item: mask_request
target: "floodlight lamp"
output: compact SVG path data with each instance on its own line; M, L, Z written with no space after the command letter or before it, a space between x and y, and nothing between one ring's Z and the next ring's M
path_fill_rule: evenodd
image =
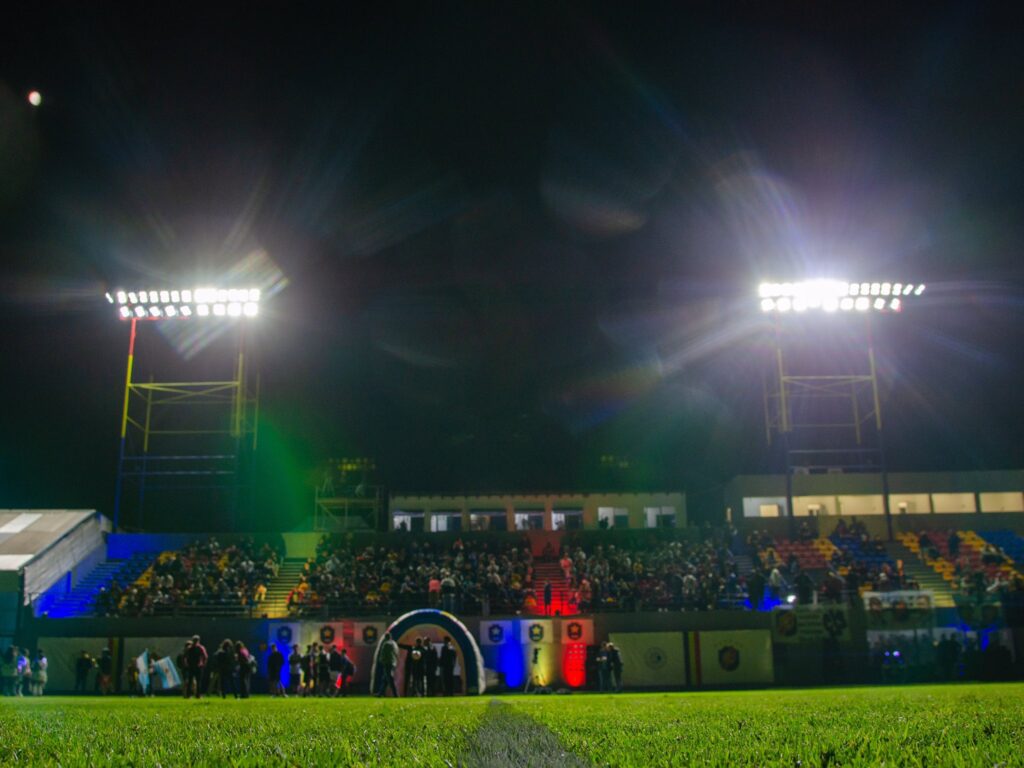
M891 289L892 287L890 283L882 283L881 288L881 295L886 296L890 295Z
M889 308L895 312L900 312L902 309L902 301L898 298L893 298L890 302Z
M880 297L876 298L873 305L875 310L881 310L885 309L886 305L886 300Z
M225 305L221 303L213 304L213 314L216 316L224 316L226 313L226 309Z
M911 283L909 283L904 286L903 295L906 296L910 295L914 289L914 285Z
M258 304L250 301L244 304L243 308L243 312L245 316L250 317L255 317L258 313Z
M192 304L192 290L186 289L181 292L181 301L187 304Z
M229 301L229 294L228 290L224 289L218 289L216 292L216 300L221 303L225 303Z
M175 303L179 303L181 301L180 294L178 290L172 290L170 293L170 300Z
M162 315L161 309L157 306L150 306L149 311L150 315L155 318Z
M840 300L834 297L830 297L823 300L822 305L823 310L827 312L833 312L838 310L840 304ZM846 301L845 297L843 300Z
M191 307L187 304L181 306L180 312L183 317L189 317L192 315L192 311Z
M164 310L165 314L169 317L173 317L177 315L177 308L173 305L167 305Z
M840 306L841 310L846 311L853 310L855 303L855 299L851 297L844 297L840 302Z
M862 296L856 299L854 307L858 311L867 311L870 307L870 301L868 297Z
M205 317L209 316L210 312L209 305L205 304L198 304L196 308L197 315L201 317Z
M139 305L135 307L134 312L137 318L142 318L146 316L146 310L143 306Z
M776 304L776 308L781 312L785 312L789 311L792 307L792 303L791 299L785 296L778 300Z
M170 294L168 290L163 290L159 292L159 300L163 303L167 303L171 301Z
M105 295L106 300L107 299L108 303L112 304L114 303L114 299L110 292L106 292Z
M772 312L775 308L776 304L774 299L766 297L762 299L761 303L761 307L762 311L767 312Z
M923 284L919 284L921 285L918 285L914 292L915 297L916 296L920 296L925 290L925 285Z
M137 295L133 292L129 292L127 296L130 303L134 305L134 304L138 303L138 299Z
M117 291L116 296L118 304L122 305L126 304L128 297L124 291Z
M149 295L147 291L140 291L138 295L139 302L144 304L149 303Z
M802 312L808 310L808 301L802 297L798 297L793 300L793 310L797 312Z
M872 296L876 296L880 295L881 287L880 283L872 283L870 286L870 293Z
M858 296L860 292L860 285L857 283L851 283L849 287L849 295L854 296Z
M232 317L237 317L241 316L242 312L242 307L240 303L236 302L231 302L227 308L228 315Z
M261 297L261 292L259 288L251 288L248 293L248 302L259 302Z
M759 286L759 296L763 299L772 297L772 285L768 283L761 283Z
M126 306L119 307L119 313L122 318L125 319L129 318L131 316L131 312L130 308Z

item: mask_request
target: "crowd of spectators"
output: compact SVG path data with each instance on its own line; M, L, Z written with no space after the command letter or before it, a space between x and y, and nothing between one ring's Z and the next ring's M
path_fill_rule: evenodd
M98 615L131 617L173 614L183 609L218 609L255 607L265 598L268 582L278 574L280 554L267 544L258 547L251 539L228 545L221 545L214 536L206 540L194 542L182 551L162 553L134 584L123 587L114 581L97 595L96 606Z
M307 561L300 581L288 596L288 611L294 616L376 611L385 612L428 605L468 613L530 613L544 606L551 589L534 576L534 560L528 539L507 543L457 539L449 546L424 540L411 540L399 546L354 548L351 543L323 537L313 558ZM628 610L702 610L743 606L747 596L732 553L724 544L708 540L697 543L685 541L653 542L643 546L606 544L587 547L575 542L566 543L559 552L547 547L540 560L559 563L569 612Z
M652 543L645 546L595 545L588 553L583 546L566 545L559 558L559 564L570 587L570 603L581 611L636 610L669 611L742 607L747 596L744 582L738 574L735 558L725 543L707 539L699 542L675 541Z
M528 541L498 542L457 539L449 545L423 540L413 540L390 546L353 547L351 539L341 541L325 536L318 544L316 555L305 563L301 580L290 593L287 601L289 612L296 616L316 614L326 609L330 614L349 612L388 612L405 607L438 606L450 611L471 612L515 612L529 606L533 587L533 559Z
M953 565L954 588L960 596L973 602L1004 599L1010 591L1019 592L1024 590L1024 579L1019 572L1000 567L1010 561L1002 549L988 542L983 544L979 556L972 558L962 546L962 540L956 530L948 530L939 542L939 532L921 532L918 536L919 551L926 562L945 559ZM941 544L945 545L943 552Z

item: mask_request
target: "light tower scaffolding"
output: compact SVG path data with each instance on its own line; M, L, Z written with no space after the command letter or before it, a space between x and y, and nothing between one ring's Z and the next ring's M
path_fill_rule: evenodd
M120 315L129 322L129 342L123 398L114 516L114 528L143 529L156 515L179 520L187 516L203 520L206 528L215 529L218 521L231 527L242 509L251 503L252 459L258 443L259 376L247 355L245 318L256 316L255 302L240 304L237 312L231 304L173 304L159 307L159 316L139 301L128 301L129 293L117 292ZM139 336L150 319L223 323L233 347L231 376L201 381L166 375L156 350L139 361ZM139 377L141 367L149 369ZM181 364L170 366L180 371Z
M888 479L883 426L882 399L872 329L877 315L902 312L906 301L923 293L924 285L908 283L856 283L834 280L816 280L799 283L765 283L759 289L761 309L772 319L769 349L763 382L764 429L768 446L779 448L785 464L787 515L793 519L793 479L796 474L865 472L881 475L883 507L891 538Z

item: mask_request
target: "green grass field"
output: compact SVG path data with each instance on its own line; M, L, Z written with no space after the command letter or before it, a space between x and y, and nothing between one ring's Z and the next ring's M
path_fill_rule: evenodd
M63 766L96 765L434 765L438 766L605 765L621 766L740 765L803 767L818 766L1024 766L1024 684L1002 684L708 693L546 696L415 700L221 700L57 698L0 700L0 765L59 764Z

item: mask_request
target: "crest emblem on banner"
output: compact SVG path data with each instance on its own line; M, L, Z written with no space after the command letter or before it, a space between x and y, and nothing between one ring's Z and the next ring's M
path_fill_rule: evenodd
M718 657L719 664L723 670L730 672L736 670L740 664L740 651L735 647L730 645L724 647L719 650Z
M279 644L286 645L292 645L293 633L291 626L287 625L282 625L277 628L276 635L276 640Z
M583 626L577 621L573 621L568 624L566 632L569 639L575 641L579 641L583 635Z
M488 631L488 635L489 639L492 644L500 644L504 642L504 633L505 635L504 627L500 624L490 624Z
M544 638L544 626L538 623L534 623L529 626L528 633L529 639L534 642L542 642Z
M367 625L363 627L362 636L363 642L367 645L376 645L378 638L378 631L375 625Z
M334 643L336 635L335 629L332 625L328 624L321 627L319 631L320 642L328 646Z

